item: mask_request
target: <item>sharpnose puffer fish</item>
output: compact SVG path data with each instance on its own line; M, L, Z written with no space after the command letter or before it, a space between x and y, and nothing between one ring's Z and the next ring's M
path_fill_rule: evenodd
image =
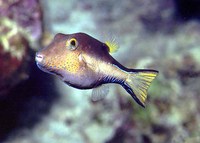
M110 53L116 51L117 47L116 43L108 42L104 43L84 33L64 34L58 33L60 34L56 34L53 40L50 45L36 53L36 57L35 58L37 65L42 71L56 75L63 81L70 86L80 89L93 89L92 94L92 99L96 100L100 99L105 96L108 92L107 83L113 83L120 84L133 98L138 104L144 107L147 96L147 90L151 83L158 73L158 71L150 69L131 69L127 68L122 65L110 55Z

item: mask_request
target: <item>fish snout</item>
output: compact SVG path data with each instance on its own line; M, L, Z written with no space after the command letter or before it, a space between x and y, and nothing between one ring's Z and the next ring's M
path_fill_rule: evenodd
M43 61L44 57L43 55L37 52L35 57L35 61L39 63L41 63Z

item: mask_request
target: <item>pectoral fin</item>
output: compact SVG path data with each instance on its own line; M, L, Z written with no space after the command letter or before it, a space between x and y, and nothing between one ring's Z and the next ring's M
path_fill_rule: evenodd
M109 92L109 86L104 84L102 85L97 87L92 90L91 100L93 101L97 101L103 99Z

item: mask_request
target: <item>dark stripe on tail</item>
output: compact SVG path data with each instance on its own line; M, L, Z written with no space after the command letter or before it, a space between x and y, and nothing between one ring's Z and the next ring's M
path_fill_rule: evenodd
M128 84L124 83L123 85L122 83L123 88L127 91L138 104L145 108L144 104L138 99L131 88Z

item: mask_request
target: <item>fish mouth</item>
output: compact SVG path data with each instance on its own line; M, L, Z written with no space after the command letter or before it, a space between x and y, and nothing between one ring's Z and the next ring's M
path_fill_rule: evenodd
M38 53L36 53L35 59L37 67L44 72L51 74L57 75L62 78L63 78L62 74L60 74L56 68L51 67L47 66L49 65L45 63L47 62L44 61L44 56L42 54Z
M38 68L44 72L51 74L53 74L61 76L61 74L59 74L56 70L56 69L51 68L53 67L48 67L46 64L36 61L36 64Z
M35 58L35 60L37 63L41 63L43 61L44 57L41 53L40 55L37 51Z
M44 59L44 56L41 54L37 52L35 56L35 60L38 67L40 69L43 71L46 67L43 63Z
M44 62L44 56L41 54L37 52L35 58L36 63L39 69L45 72L50 73L52 72L52 68L51 70Z

